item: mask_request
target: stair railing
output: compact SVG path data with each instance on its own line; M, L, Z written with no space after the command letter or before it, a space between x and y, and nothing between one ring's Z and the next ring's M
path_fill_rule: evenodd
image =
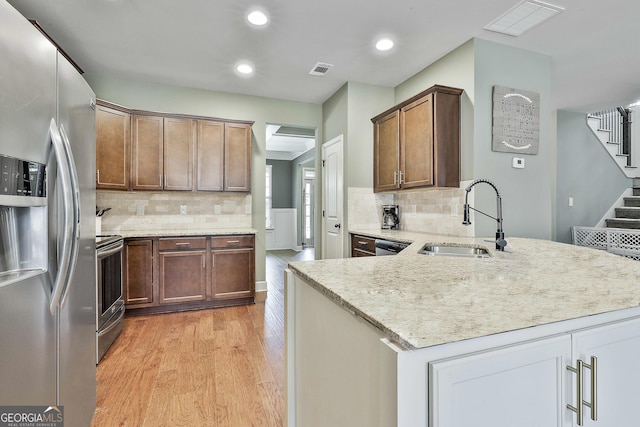
M631 110L624 107L616 107L589 114L590 117L595 117L600 119L600 130L608 131L610 136L608 143L618 144L618 156L626 156L626 163L628 167L632 166L631 149Z

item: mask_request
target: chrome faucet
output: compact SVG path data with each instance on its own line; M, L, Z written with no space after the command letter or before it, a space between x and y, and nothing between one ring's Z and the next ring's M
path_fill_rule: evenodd
M469 216L470 212L468 211L471 209L492 219L496 220L497 224L496 238L495 242L496 246L496 250L503 251L505 246L507 245L507 241L504 238L504 234L502 224L503 220L502 213L502 200L499 191L494 183L486 179L477 179L470 184L465 190L466 192L465 197L463 225L470 225L471 223ZM495 190L497 198L497 214L495 218L483 212L472 207L468 203L468 196L472 188L478 183L485 183L491 186Z

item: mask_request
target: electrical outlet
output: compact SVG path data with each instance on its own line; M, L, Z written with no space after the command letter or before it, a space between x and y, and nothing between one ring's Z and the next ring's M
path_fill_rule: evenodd
M575 206L574 205L574 199L573 197L569 197L568 201L568 205L571 207Z
M187 205L180 205L180 214L182 215L186 215L187 213Z
M220 205L214 205L214 213L215 215L219 215L221 213L221 209Z
M136 215L144 215L144 205L136 205Z

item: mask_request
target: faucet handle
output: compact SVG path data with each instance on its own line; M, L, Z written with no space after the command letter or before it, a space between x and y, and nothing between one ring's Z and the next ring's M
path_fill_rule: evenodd
M504 238L504 232L497 232L496 235L496 241L495 239L496 246L496 250L500 251L504 251L504 247L508 246L507 245L507 241Z

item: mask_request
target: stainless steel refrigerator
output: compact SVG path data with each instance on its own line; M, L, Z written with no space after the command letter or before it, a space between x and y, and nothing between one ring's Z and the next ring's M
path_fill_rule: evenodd
M63 406L64 427L88 427L95 411L96 393L96 376L95 191L95 95L81 75L34 26L4 0L0 0L0 407L23 405Z

